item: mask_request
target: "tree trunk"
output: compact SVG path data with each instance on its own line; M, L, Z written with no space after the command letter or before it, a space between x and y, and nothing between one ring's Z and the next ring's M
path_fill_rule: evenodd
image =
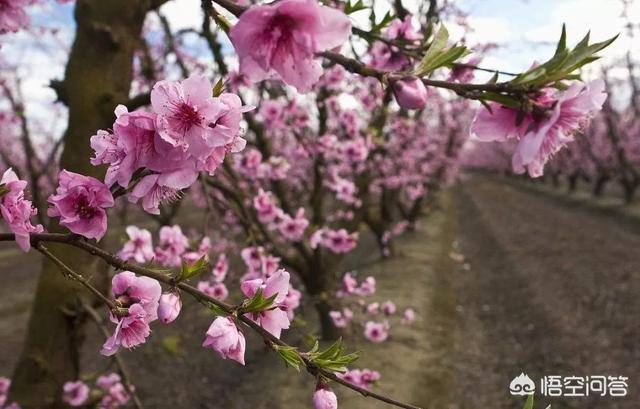
M621 183L623 183L624 199L625 203L628 204L632 203L635 195L635 191L637 187L637 184L633 181L625 180Z
M139 39L145 15L152 6L161 4L150 0L78 0L75 11L76 35L66 69L64 82L56 86L61 100L69 107L69 125L64 137L65 146L61 159L61 168L101 178L103 171L90 165L89 160L92 154L88 139L98 130L110 128L114 119L115 104L127 101L132 79L133 55ZM22 353L14 371L10 400L29 408L55 408L64 406L60 401L63 382L78 379L79 365L78 351L83 337L83 321L77 313L79 287L64 277L52 263L44 260L38 283ZM89 274L103 267L86 254L70 247L49 245L51 249L64 261L82 273Z
M321 250L317 248L314 252L314 257L317 262L310 266L309 273L302 277L308 294L313 300L315 308L318 314L320 326L320 331L322 339L329 340L333 340L337 339L342 335L342 331L335 326L329 314L335 307L331 305L330 301L333 296L330 292L332 290L331 285L333 277L321 263Z
M572 193L575 192L577 188L578 176L577 174L573 174L568 177L568 193Z
M592 192L593 197L601 197L604 191L605 186L609 179L607 176L605 176L601 175L600 177L599 175L595 181Z

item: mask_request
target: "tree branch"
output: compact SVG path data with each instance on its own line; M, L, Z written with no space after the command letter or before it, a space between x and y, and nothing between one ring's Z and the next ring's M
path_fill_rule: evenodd
M209 303L214 305L229 315L237 314L237 308L231 305L210 296L183 282L178 282L173 278L164 274L121 259L97 246L74 234L48 233L40 233L30 235L32 246L42 252L42 242L55 242L70 245L85 251L92 255L100 258L117 269L130 271L140 275L152 278L167 285L178 288L194 297L198 301L205 304ZM308 372L315 377L322 376L359 393L363 396L368 397L405 409L421 409L420 407L410 404L370 391L339 378L332 372L317 366L305 354L294 349L304 364ZM275 350L274 346L292 348L292 347L266 330L243 314L238 314L237 319L257 333ZM0 234L0 241L15 241L15 234ZM54 260L56 256L44 254ZM59 266L65 268L62 262ZM109 300L108 305L113 303ZM105 301L103 296L101 300Z

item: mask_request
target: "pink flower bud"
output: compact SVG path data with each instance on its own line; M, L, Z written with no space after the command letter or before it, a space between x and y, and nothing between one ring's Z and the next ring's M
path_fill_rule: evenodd
M393 81L392 88L396 101L402 108L409 109L421 109L425 107L427 98L427 91L425 86L419 78L408 77L394 82Z
M315 409L337 409L338 405L337 398L334 392L327 386L320 386L315 392L313 396L313 401Z
M161 322L165 324L168 324L174 321L178 316L181 310L182 305L180 295L174 292L168 292L170 293L165 293L160 297L158 311L158 317Z

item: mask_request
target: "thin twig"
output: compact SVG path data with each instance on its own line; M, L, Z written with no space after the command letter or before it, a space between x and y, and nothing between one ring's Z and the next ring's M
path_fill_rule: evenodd
M67 244L83 250L90 254L100 258L117 269L130 271L140 275L152 278L167 285L176 287L191 295L200 302L212 304L231 316L238 311L236 307L212 297L183 282L178 282L168 275L121 259L114 255L74 234L48 233L30 234L31 244L40 251L42 247L41 242L53 242ZM339 378L332 372L316 366L304 353L295 351L305 365L308 372L315 377L320 375L357 392L363 396L372 398L404 409L423 409L417 406L399 401L395 399L370 391ZM276 337L246 316L241 314L236 318L257 333L271 345L292 348L288 344ZM15 234L0 234L0 241L15 241Z
M127 368L122 358L119 353L115 353L112 358L117 367L125 386L131 395L135 406L138 409L144 409L144 405L135 391L135 388L131 381L131 377ZM105 337L108 338L112 335L104 324L103 320L99 313L86 301L82 299L81 303L83 308L86 310L90 317L95 323Z
M114 313L121 310L114 302L106 297L97 289L86 280L82 275L77 273L49 251L42 243L38 243L35 247L38 251L51 260L55 264L56 264L64 275L73 279L79 282L110 308Z

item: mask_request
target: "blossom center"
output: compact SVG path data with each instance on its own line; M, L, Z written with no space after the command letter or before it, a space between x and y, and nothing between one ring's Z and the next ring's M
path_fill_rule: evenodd
M75 208L76 213L80 218L85 219L89 219L93 218L96 214L96 208L91 205L86 197L82 196L76 201Z
M196 107L185 102L181 102L175 107L174 114L174 118L180 122L184 130L188 130L194 126L201 124L203 118L198 112Z

